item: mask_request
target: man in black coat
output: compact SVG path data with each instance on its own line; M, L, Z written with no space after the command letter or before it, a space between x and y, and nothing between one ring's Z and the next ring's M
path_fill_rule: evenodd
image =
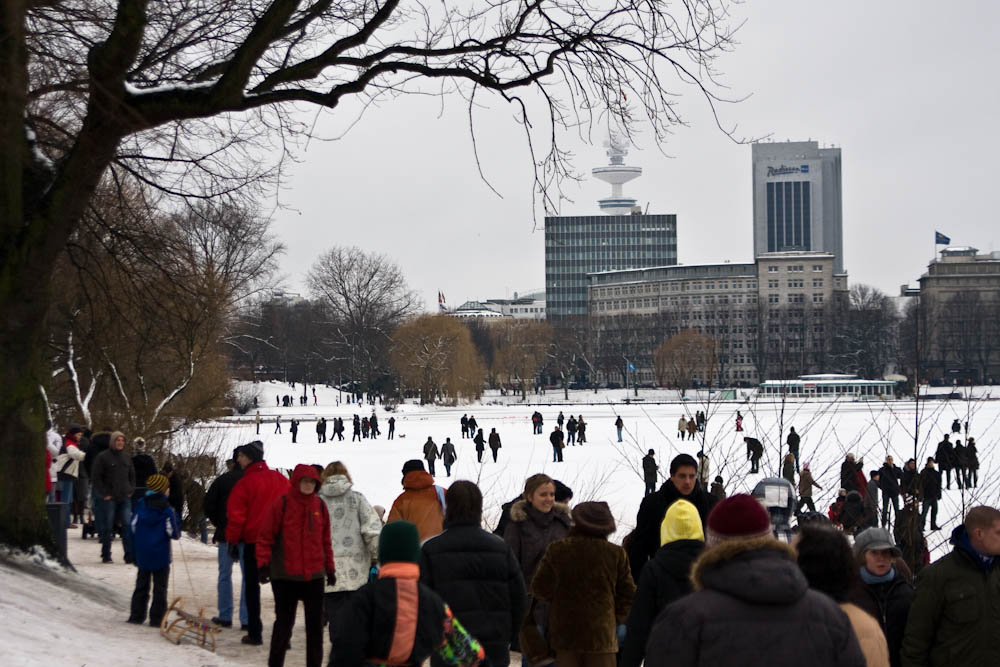
M649 449L647 455L643 457L642 461L643 473L645 485L645 490L644 495L647 496L656 492L656 487L658 467L655 460L655 450Z
M482 494L474 482L458 481L450 486L445 497L444 532L426 541L421 550L420 581L440 595L470 634L478 639L483 646L491 667L506 667L509 663L510 645L518 632L526 610L527 598L521 569L510 547L500 538L482 529ZM445 664L434 654L430 662L435 667Z
M232 460L227 462L228 470L213 481L207 490L204 501L204 512L215 528L212 542L218 544L218 561L217 604L219 611L219 616L212 618L213 623L225 627L232 627L233 603L232 570L235 561L229 554L228 544L225 540L227 517L226 509L229 496L234 486L243 475L243 469L236 461L238 448L234 450ZM241 626L246 626L248 619L242 576L242 551L239 560L241 571L241 586L239 615Z
M951 470L953 467L954 453L953 446L949 439L949 435L945 434L941 442L939 442L934 457L941 471L945 473L946 488L950 490Z
M941 472L935 469L935 461L934 457L929 457L925 467L920 474L920 480L923 504L921 515L921 526L922 530L929 510L931 517L931 531L941 529L937 524L938 501L941 497Z
M636 517L636 526L628 553L634 581L638 581L644 564L653 557L660 546L660 527L668 508L675 500L682 498L692 503L696 508L704 524L717 499L705 491L697 482L697 464L694 458L687 454L680 454L671 461L669 479L655 492L645 497L641 503Z
M168 501L170 505L175 511L180 522L183 518L183 509L185 502L185 497L183 485L183 478L181 474L175 470L173 464L169 461L164 464L162 470L162 474L168 478L169 484L169 496Z
M794 427L791 427L786 441L790 453L794 456L796 473L800 472L799 452L800 440L800 436L796 432Z
M847 453L841 467L841 487L848 491L858 491L860 494L860 488L857 475L858 471L863 468L863 460L856 462L854 454Z
M563 455L562 451L564 446L564 438L563 433L559 427L557 426L550 435L549 439L553 449L553 462L563 462Z
M891 503L894 515L899 513L899 506L900 482L902 476L902 471L899 467L894 465L893 457L889 454L880 470L879 483L879 488L882 493L882 518L881 525L884 527L889 525L889 507Z
M763 445L758 439L751 437L744 437L743 439L746 444L747 450L747 459L751 461L751 468L750 473L754 474L759 472L759 462L763 454Z
M907 460L901 478L900 487L905 501L907 496L912 498L916 498L920 496L920 480L919 473L916 468L916 461L912 458Z

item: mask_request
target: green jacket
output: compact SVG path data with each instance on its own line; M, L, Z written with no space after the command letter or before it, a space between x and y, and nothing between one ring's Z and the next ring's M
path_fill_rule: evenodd
M1000 663L1000 556L987 565L973 550L964 527L960 525L953 531L951 542L955 547L952 552L922 570L916 581L916 591L908 618L901 654L903 667L995 667Z

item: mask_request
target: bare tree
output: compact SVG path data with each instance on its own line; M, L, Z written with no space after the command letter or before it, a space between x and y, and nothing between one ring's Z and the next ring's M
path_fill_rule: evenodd
M496 323L491 329L494 344L493 369L498 376L505 378L509 386L520 386L523 401L526 397L529 383L534 384L540 371L547 359L553 333L551 325L545 322L514 319Z
M0 160L0 349L5 350L0 401L0 506L7 508L0 522L0 541L24 545L49 541L40 490L44 476L24 444L41 453L44 408L41 392L51 277L57 260L101 184L143 183L171 198L222 196L273 185L287 151L310 130L289 112L297 102L339 111L346 101L359 100L362 107L402 93L461 93L471 110L488 93L513 105L537 165L536 182L547 206L557 201L555 183L571 174L567 153L557 142L559 128L574 127L585 133L602 114L629 134L640 122L650 125L658 142L678 123L678 86L691 87L716 109L715 58L734 43L725 0L687 0L675 13L666 4L624 0L600 9L583 0L560 0L549 3L491 0L468 3L334 2L330 0L272 0L264 4L237 0L191 0L187 2L5 0L0 16L0 128L4 150ZM533 123L532 108L547 122Z
M384 255L369 253L355 247L336 247L321 255L310 270L307 279L310 288L316 298L322 300L329 312L331 322L328 328L326 342L332 352L331 357L346 363L352 381L360 382L365 389L372 389L379 377L386 373L390 366L389 353L391 337L396 327L408 316L416 312L420 306L418 295L409 289L398 265Z
M399 376L404 388L413 388L419 391L421 404L431 403L439 396L450 398L455 405L460 398L474 399L481 395L484 375L484 367L472 342L469 330L460 321L445 315L423 315L406 321L393 334L392 363Z
M266 221L252 212L204 203L179 215L137 218L122 208L93 208L59 262L50 331L51 362L55 371L48 390L55 404L71 406L71 416L91 426L96 422L113 424L133 435L149 437L168 430L175 416L195 419L219 404L229 389L224 346L236 304L253 292L274 268L274 259L282 248L269 237Z
M851 287L848 300L834 308L830 322L833 341L831 359L834 364L843 370L866 378L877 379L884 375L888 366L895 358L895 333L898 316L894 305L890 299L878 289L862 284L856 284Z
M717 343L711 336L689 329L683 331L663 342L653 353L654 365L669 385L681 391L682 396L698 381L709 383L715 376L717 364Z

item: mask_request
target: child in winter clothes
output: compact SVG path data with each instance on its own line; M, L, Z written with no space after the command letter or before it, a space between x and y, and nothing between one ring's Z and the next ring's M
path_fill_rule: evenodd
M306 662L308 667L321 667L323 651L323 623L324 579L332 587L336 582L329 515L326 504L317 495L321 477L312 465L298 464L292 473L291 486L286 493L273 500L262 522L255 550L260 584L271 582L275 605L275 621L272 634L268 665L282 667L289 643L299 600L303 601L306 632Z
M152 579L153 591L152 603L148 607L150 626L159 626L167 608L167 594L171 557L170 539L179 540L181 532L178 517L168 502L169 482L165 476L156 473L147 479L147 491L137 504L131 520L132 541L138 573L131 603L131 612L127 622L140 625L146 620L150 583Z
M481 664L485 658L484 648L464 630L449 608L433 590L419 582L420 541L417 526L407 521L396 521L383 527L379 540L379 559L381 566L378 579L363 586L351 599L349 608L339 615L329 664L375 667L387 665L420 665L434 652L447 665L470 667Z

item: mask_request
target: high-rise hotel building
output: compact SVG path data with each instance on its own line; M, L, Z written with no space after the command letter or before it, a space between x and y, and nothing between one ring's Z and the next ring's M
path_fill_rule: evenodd
M754 256L777 252L824 252L834 255L834 273L844 274L843 257L841 155L840 148L819 148L817 141L798 142L756 143L752 145L753 217L754 223Z

